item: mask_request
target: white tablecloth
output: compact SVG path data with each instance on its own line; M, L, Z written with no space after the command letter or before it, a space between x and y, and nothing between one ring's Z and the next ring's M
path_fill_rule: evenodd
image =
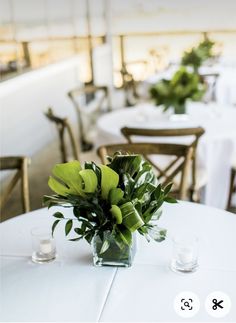
M50 215L58 208L49 210L42 209L8 220L0 225L1 253L0 322L54 321L60 322L71 321L77 322L86 321L140 321L171 322L184 321L174 312L173 303L176 294L188 290L197 294L201 303L201 308L197 315L188 321L209 322L216 321L208 315L204 308L204 303L207 295L214 291L221 291L227 294L231 298L232 304L231 312L224 318L216 320L231 322L236 321L236 264L235 253L236 237L235 233L236 223L235 215L221 210L186 202L181 202L176 205L165 205L160 225L168 229L168 238L163 243L148 243L141 236L138 240L138 249L133 266L129 268L101 267L97 268L92 266L91 248L85 241L75 242L68 242L64 236L63 228L59 225L56 235L58 258L54 263L41 265L33 264L30 259L31 251L31 237L30 232L33 227L41 225L51 225L53 220ZM168 267L170 262L172 250L171 236L186 231L199 236L199 268L196 273L184 275L176 274L170 271ZM68 208L64 214L72 212Z
M126 108L112 112L101 117L98 121L97 125L98 131L97 142L97 146L104 144L113 143L126 142L119 130L124 126L146 128L165 128L192 127L201 126L207 131L200 140L198 150L198 161L201 169L205 169L208 179L204 199L205 204L221 208L225 208L228 195L229 187L230 169L234 159L236 161L236 108L216 104L190 103L188 106L188 119L183 121L170 120L170 114L162 114L162 109L149 104L137 106L133 108ZM148 138L144 141L160 141L160 139L154 138ZM180 141L179 138L174 141Z

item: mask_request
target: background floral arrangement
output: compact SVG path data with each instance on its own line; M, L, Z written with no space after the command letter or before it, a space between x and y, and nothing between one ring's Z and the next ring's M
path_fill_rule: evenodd
M207 38L206 39L199 43L198 46L194 47L189 51L184 52L182 59L181 64L185 66L190 66L195 70L193 71L198 72L198 69L207 61L214 58L215 54L213 53L213 49L215 44L214 42Z
M173 76L171 80L162 79L154 86L150 90L151 97L155 101L156 105L164 105L164 111L173 106L175 113L184 113L186 101L189 99L196 101L200 100L203 96L206 90L206 86L201 79L198 74L192 72L187 70L187 68L182 66Z

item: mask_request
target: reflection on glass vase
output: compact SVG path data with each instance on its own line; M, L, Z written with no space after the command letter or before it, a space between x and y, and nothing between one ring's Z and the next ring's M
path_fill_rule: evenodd
M104 234L103 240L101 240L100 236L96 235L93 240L92 244L93 250L93 262L95 266L110 266L129 267L131 266L136 252L136 236L134 233L132 236L132 242L130 246L129 246L124 242L122 240L118 242L110 232L107 230ZM104 246L104 241L106 242ZM109 247L106 249L107 245Z

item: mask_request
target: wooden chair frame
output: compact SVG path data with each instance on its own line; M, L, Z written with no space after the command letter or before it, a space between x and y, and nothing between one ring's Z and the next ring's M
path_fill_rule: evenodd
M232 201L233 194L236 190L236 187L234 183L235 183L236 173L236 169L234 166L231 170L230 182L229 193L227 204L227 210L230 210Z
M123 83L122 88L124 89L125 97L125 104L127 107L134 106L135 104L135 102L131 102L129 97L131 93L131 95L136 102L139 97L140 97L137 90L137 86L140 82L134 80L133 75L129 72L128 71L127 67L134 64L141 63L147 65L147 61L143 60L132 61L134 62L125 63L123 64L121 69L119 71L122 77Z
M218 73L200 73L200 76L204 82L207 86L208 87L206 92L207 94L207 91L211 91L210 100L207 100L206 103L211 102L211 101L215 102L217 98L216 97L216 90L217 82L219 78L220 74ZM209 86L208 78L213 78L214 80L210 89Z
M126 144L121 144L105 145L98 148L98 154L103 164L107 164L108 162L107 156L112 156L115 152L120 151L125 153L129 152L135 154L139 154L143 155L146 160L146 155L158 155L175 156L174 161L171 161L170 164L159 172L158 178L164 186L173 181L176 176L181 172L181 178L178 191L180 199L187 199L187 178L189 170L193 152L193 148L185 145L160 143L130 143ZM171 172L168 175L167 172Z
M23 212L29 212L30 210L29 186L28 173L28 166L30 162L30 161L27 157L21 156L13 156L11 157L0 157L0 169L1 171L6 170L16 170L16 172L6 187L0 199L1 210L2 209L10 197L11 194L14 188L20 179L21 183L21 194L22 200Z
M151 129L133 128L125 127L121 129L121 132L130 144L132 141L132 136L141 137L188 137L193 136L194 140L188 145L193 149L192 158L192 172L191 170L192 181L190 191L191 200L199 201L199 195L196 188L196 152L198 143L200 138L206 131L201 127L190 128L160 129ZM147 156L146 159L161 173L161 169L150 160Z
M71 100L75 109L77 117L80 135L81 145L83 149L83 146L85 151L87 145L89 148L89 144L86 142L86 138L84 126L82 118L82 115L86 110L81 106L76 98L80 97L85 95L94 94L99 91L103 91L103 95L100 99L95 110L92 112L97 113L101 111L102 105L107 98L108 102L108 110L110 110L110 105L108 91L108 87L106 86L100 86L88 85L83 88L79 87L72 90L68 92L68 96Z
M67 131L69 138L71 145L74 160L79 160L79 148L77 145L73 131L71 125L68 120L67 118L61 118L55 115L54 114L52 108L49 108L45 115L50 121L56 124L57 132L58 130L59 142L59 147L61 154L61 159L63 163L67 162L69 161L67 151L67 146L65 140L65 135Z

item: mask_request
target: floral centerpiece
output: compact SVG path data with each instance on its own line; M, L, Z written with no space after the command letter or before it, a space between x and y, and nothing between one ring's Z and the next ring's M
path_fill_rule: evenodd
M44 196L44 202L49 208L53 206L70 207L73 209L70 217L64 217L63 213L59 212L54 213L55 221L52 227L52 234L59 222L63 222L65 226L65 235L70 237L70 241L76 241L83 238L93 245L94 265L106 265L130 266L132 262L135 247L135 240L134 233L137 232L144 236L149 240L151 238L157 241L165 240L166 230L158 227L157 222L161 215L161 207L164 202L174 203L176 200L170 197L171 183L164 188L159 184L150 164L142 159L141 155L127 155L115 154L108 165L97 165L93 162L85 163L83 170L79 161L73 161L68 163L55 165L52 171L53 176L49 178L48 186L57 194L50 196Z
M213 53L213 49L215 44L214 42L207 38L206 39L199 43L198 46L194 47L189 51L184 52L182 59L181 64L185 66L191 66L194 70L197 74L199 69L206 61L215 58L215 54Z
M150 89L150 93L152 98L155 102L157 106L162 105L164 106L164 111L170 108L174 109L175 114L184 114L186 111L186 104L187 100L191 100L196 101L201 99L205 93L206 87L201 79L198 74L188 71L187 68L182 66L173 76L171 80L162 79L154 86Z

